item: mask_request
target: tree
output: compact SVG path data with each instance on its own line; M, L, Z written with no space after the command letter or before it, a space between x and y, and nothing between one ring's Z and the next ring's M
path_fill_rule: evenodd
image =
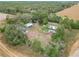
M63 24L65 28L69 30L71 30L71 24L73 21L67 17L63 17L65 18L61 20L60 23L62 26Z
M54 57L60 56L59 53L60 55L59 47L60 49L59 45L56 45L52 44L47 47L46 48L46 52L47 56Z
M71 28L74 29L79 29L79 21L71 21Z
M64 35L65 31L64 33L65 29L63 25L59 25L59 27L57 29L55 34L53 35L52 36L52 40L56 42L63 40L64 40Z
M48 14L43 12L39 14L39 20L38 21L40 25L44 25L48 24Z
M31 22L31 18L32 18L30 14L18 14L15 19L16 21L17 19L17 23L21 23L25 24L29 22Z
M35 23L37 22L39 18L39 14L41 13L37 12L34 12L36 13L32 13L32 22Z
M32 22L37 22L37 20L39 24L42 25L49 23L48 22L48 14L44 12L35 12L37 13L33 13Z
M4 35L7 40L8 43L13 45L26 44L27 39L28 40L27 36L26 36L19 30L17 30L15 25L14 24L10 24L9 26L9 24L5 26Z
M55 14L50 14L49 16L49 20L50 22L54 22L59 23L61 21L61 17L60 17Z
M32 43L32 47L34 51L38 52L43 53L43 51L44 51L40 41L34 40Z
M5 8L7 9L6 12L6 13L15 14L16 13L16 9L12 7L8 7L10 8Z

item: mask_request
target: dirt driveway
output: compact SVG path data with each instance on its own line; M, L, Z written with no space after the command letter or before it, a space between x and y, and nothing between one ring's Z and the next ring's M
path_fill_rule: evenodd
M74 57L79 57L79 34L77 34L76 39L77 39L75 43L71 46L71 50L69 56Z

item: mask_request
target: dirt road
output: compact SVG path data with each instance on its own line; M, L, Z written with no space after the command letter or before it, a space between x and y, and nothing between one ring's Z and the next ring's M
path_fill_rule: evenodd
M22 54L15 52L17 51L13 51L9 49L7 49L7 48L4 44L0 42L0 50L2 50L2 54L3 53L7 56L13 57L22 56ZM17 53L17 54L16 55L16 53Z
M72 57L79 57L79 35L78 33L76 37L77 41L71 46L71 50L69 56Z
M75 57L79 57L79 49L78 47L72 56Z

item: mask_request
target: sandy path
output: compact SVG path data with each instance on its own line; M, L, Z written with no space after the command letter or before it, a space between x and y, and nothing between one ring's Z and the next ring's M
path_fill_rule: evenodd
M16 54L5 47L4 44L3 45L0 41L0 49L7 55L11 57L12 56L18 56Z
M75 57L79 57L79 49L78 47L72 56Z
M79 57L79 33L76 37L77 41L71 46L71 50L69 56L72 57L77 57L75 56Z

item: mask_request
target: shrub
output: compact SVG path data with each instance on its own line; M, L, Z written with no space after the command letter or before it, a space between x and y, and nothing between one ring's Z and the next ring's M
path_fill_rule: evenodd
M32 49L37 52L43 53L44 50L43 49L40 41L34 40L32 43Z
M74 29L79 29L79 21L75 21L71 23L71 28Z
M3 33L5 29L5 27L0 27L0 32L2 32Z
M60 56L59 55L60 51L59 50L59 46L57 45L51 45L46 48L46 52L47 56L54 57Z

